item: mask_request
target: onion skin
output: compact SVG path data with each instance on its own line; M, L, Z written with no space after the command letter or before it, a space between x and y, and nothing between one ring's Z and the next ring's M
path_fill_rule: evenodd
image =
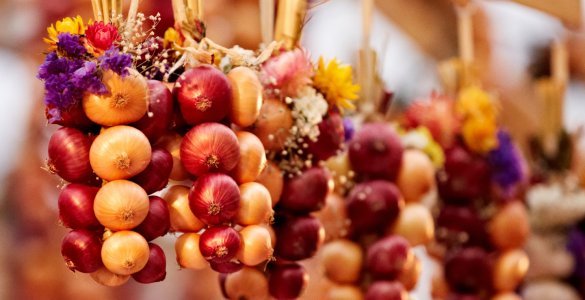
M144 133L152 144L156 143L165 133L169 131L173 120L173 114L174 110L173 105L173 98L170 91L161 81L153 80L148 80L147 84L149 92L149 101L148 111L141 119L131 125Z
M325 272L326 277L337 283L344 284L350 284L356 282L361 275L363 255L361 247L357 244L348 240L340 239L331 242L324 245L321 251L322 264Z
M297 298L301 295L309 280L309 276L306 271L301 265L294 263L277 265L270 271L269 282L269 291L271 296L277 299L293 299Z
M254 126L252 131L262 142L266 150L279 151L284 148L284 144L290 134L290 131L293 125L293 120L291 111L286 104L279 100L275 99L266 99L262 105L259 116Z
M523 250L519 249L515 249L504 252L498 256L494 264L494 269L493 278L494 288L499 292L513 292L523 280L528 272L529 264L529 258Z
M150 143L144 134L137 129L129 126L115 126L104 130L98 135L92 144L90 150L90 160L91 166L96 174L100 177L106 180L111 181L119 179L128 179L138 174L146 169L151 159L152 151Z
M273 161L268 161L264 169L256 179L256 182L263 184L267 188L270 193L273 208L279 201L282 193L284 183L283 173L280 169Z
M335 112L330 112L322 122L318 124L319 131L320 133L316 141L308 140L308 149L309 153L313 154L313 160L316 161L326 160L335 155L340 150L343 143L345 134L344 131L343 120L339 113Z
M256 72L249 68L245 67L235 67L227 74L232 86L231 108L229 112L229 119L235 124L241 127L247 127L253 124L259 116L263 98L263 88Z
M415 288L417 284L422 271L422 263L416 255L411 255L407 261L402 271L398 277L398 281L402 283L406 290L411 291Z
M238 260L247 266L255 266L271 258L274 251L272 245L270 232L264 227L256 225L251 225L242 229L240 233L242 241L242 245L237 256Z
M329 290L327 294L327 300L363 300L364 296L361 290L357 286L353 285L333 285Z
M218 123L203 123L193 128L185 135L181 144L181 148L180 153L181 161L188 172L194 175L199 176L209 172L220 172L227 173L236 167L240 158L240 150L237 138L233 131L226 126Z
M436 226L443 231L447 230L448 236L445 237L437 235L437 239L441 242L446 243L451 242L449 236L450 235L457 235L463 232L467 238L466 240L460 240L456 242L466 246L478 246L487 248L490 247L489 242L489 238L486 231L486 224L474 207L449 205L445 205L440 211L436 221Z
M200 234L196 233L185 233L179 237L175 243L175 250L177 262L181 268L186 268L200 270L207 268L209 264L202 255L199 249Z
M243 131L236 132L236 135L238 140L240 151L239 161L234 169L230 173L233 178L240 184L254 181L260 174L266 165L266 157L264 147L261 141L254 134Z
M157 196L149 196L149 210L147 215L143 221L139 226L134 229L138 234L139 232L148 242L158 237L165 235L170 229L170 215L169 211L168 206L165 200Z
M310 216L298 216L296 217L288 217L283 220L279 220L274 224L277 240L275 250L276 256L286 260L294 261L301 260L312 257L324 241L325 232L320 222L317 218Z
M178 231L183 232L198 232L206 225L195 216L191 210L189 203L189 188L185 186L176 185L169 188L163 197L168 204L169 212L170 215L171 231L176 232Z
M83 183L90 181L95 176L91 167L89 157L91 142L89 138L84 133L79 130L72 128L63 127L57 130L50 138L48 146L48 158L47 165L50 172L55 173L68 182Z
M350 229L352 234L356 235L380 231L396 220L404 205L404 201L397 187L392 182L378 180L358 184L351 191L346 200L348 217L351 222Z
M425 245L433 240L434 240L434 222L432 214L426 206L416 203L412 203L406 205L399 215L398 218L392 226L390 232L402 236L408 240L409 244L413 247L420 245Z
M130 275L122 275L116 274L110 271L106 268L102 266L96 271L90 274L92 279L98 283L105 286L111 287L115 287L120 286L126 283L130 279Z
M151 194L161 190L167 186L170 175L173 168L173 159L170 153L166 150L162 148L153 148L150 162L142 172L130 179L140 185L148 194Z
M78 129L84 131L90 131L99 130L99 126L91 121L86 115L83 109L81 102L79 102L66 110L60 110L60 120L56 120L48 123L60 125L64 127L69 127ZM45 106L45 115L47 120L51 120L53 117L51 114L51 109L55 107L52 106Z
M379 240L369 247L367 252L366 261L367 269L375 278L382 279L393 279L397 277L404 268L409 259L412 259L413 254L407 241L402 236L392 235Z
M321 209L325 204L326 197L329 191L329 185L330 175L326 169L318 167L314 167L304 171L299 175L285 181L282 196L279 205L283 210L297 214L303 214L312 212Z
M231 300L250 299L266 300L269 298L268 285L268 280L262 272L254 268L244 267L241 270L227 276L225 280L225 297Z
M335 193L329 193L326 198L326 202L324 207L319 211L312 214L319 219L323 226L325 231L325 242L326 242L341 238L346 236L348 231L348 221L345 201L342 197Z
M69 269L74 272L76 271L84 273L89 273L94 272L102 266L102 261L100 255L101 243L97 234L93 232L85 229L71 230L64 238L62 242L61 253Z
M240 185L239 189L240 193L240 205L236 218L236 223L243 226L265 223L269 223L273 218L274 211L272 209L272 203L269 192L262 184L255 182L251 182Z
M104 241L101 251L101 257L105 267L112 272L121 275L130 275L136 273L144 268L149 259L150 252L148 242L138 233L131 231L119 231L114 233Z
M364 179L384 179L393 181L397 177L401 164L403 149L399 136L388 124L382 123L369 123L364 125L355 135L348 145L348 153L350 161L354 171Z
M150 283L159 282L165 279L166 275L166 257L161 247L155 244L149 243L149 258L147 264L138 272L131 275L133 279L140 283L146 284Z
M240 192L238 186L232 178L224 174L215 173L211 173L199 177L190 190L188 195L190 207L195 216L206 224L211 225L216 225L230 222L234 220L238 213L240 206Z
M228 262L236 256L241 247L241 238L238 232L232 228L224 225L207 228L201 235L199 242L199 248L203 256L207 261L211 261L215 263L224 263Z
M508 250L523 247L530 234L530 230L529 217L525 206L519 201L513 201L501 207L488 223L488 232L492 243L498 250Z
M176 82L173 93L178 101L182 115L189 125L195 125L207 122L218 122L228 114L232 100L232 87L227 76L217 69L208 65L202 65L185 71Z
M406 203L415 203L420 202L425 195L435 187L435 170L433 164L428 155L418 150L412 149L408 149L404 151L401 167L397 178L396 183L405 199Z
M365 300L409 300L408 294L401 283L396 281L376 281L369 287L367 292L365 296Z
M107 183L99 190L95 198L94 205L94 213L101 224L110 229L115 231L120 230L126 230L134 228L144 221L149 211L149 198L145 191L137 184L126 180L115 180Z
M58 199L59 215L60 222L67 228L76 229L89 229L91 230L100 229L102 226L97 219L94 213L93 208L94 200L99 188L80 184L70 183L61 192Z
M181 161L180 150L181 145L183 137L176 133L172 133L162 137L158 142L156 146L161 147L168 151L172 157L172 169L169 178L178 181L182 181L188 179L189 175Z
M227 274L236 272L241 270L244 266L242 263L235 261L231 261L219 263L216 263L210 260L209 264L212 270L222 274Z
M471 247L469 248L464 248L452 254L446 259L445 266L445 274L447 282L453 291L462 291L476 293L486 292L492 289L492 266L490 262L488 254L482 249L477 247Z

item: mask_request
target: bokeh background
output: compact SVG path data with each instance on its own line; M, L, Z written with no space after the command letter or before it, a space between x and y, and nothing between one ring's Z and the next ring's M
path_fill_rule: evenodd
M56 201L60 182L42 169L46 155L46 143L54 128L45 124L42 103L43 95L41 83L35 77L37 67L43 59L45 46L42 42L47 26L63 17L79 15L86 19L92 16L90 0L0 0L0 299L214 299L219 297L216 276L210 273L181 270L174 263L173 236L159 240L168 256L167 278L164 282L145 286L133 282L119 288L104 288L93 282L86 274L72 273L65 267L60 254L60 243L65 231L57 222ZM485 87L496 94L502 103L502 121L520 141L541 128L541 107L535 104L534 79L549 72L549 46L553 39L563 36L568 38L569 64L571 77L565 101L565 126L575 133L585 123L585 33L581 27L567 31L557 19L532 9L507 1L478 1L476 7L474 35L477 61L481 70L480 76ZM378 69L386 87L393 91L399 104L425 97L441 88L436 64L457 55L457 31L455 10L449 0L379 0L375 9L371 44L378 53ZM356 0L330 0L311 10L302 41L315 59L321 55L328 59L335 57L355 66L361 39L360 1ZM204 20L208 26L208 37L225 46L237 45L254 50L260 42L258 0L205 0ZM159 27L161 31L172 25L171 1L143 0L140 9L147 14L161 12L163 20ZM428 299L428 279L424 275L417 293L418 299Z

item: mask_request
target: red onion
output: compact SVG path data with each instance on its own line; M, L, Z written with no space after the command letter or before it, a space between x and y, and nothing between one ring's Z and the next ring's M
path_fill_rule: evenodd
M60 220L64 226L73 229L88 229L93 230L101 228L102 226L97 219L94 213L93 206L94 200L99 188L85 185L72 183L67 185L61 192L58 199L59 215Z
M244 264L241 263L237 261L230 261L221 263L217 263L212 261L210 261L210 265L211 269L219 273L223 274L227 274L236 272L242 269L244 265Z
M71 127L76 128L82 130L92 130L96 129L99 130L99 126L91 121L87 116L84 111L80 100L77 104L71 107L67 110L60 110L60 119L51 121L54 117L51 112L52 108L51 106L47 106L45 110L45 115L50 124L56 124L60 125L64 127Z
M302 174L285 181L281 199L279 203L281 208L289 212L300 214L308 213L319 210L324 206L328 190L328 182L330 178L330 174L324 168L314 167L304 171Z
M489 291L492 287L492 265L490 261L488 253L482 249L477 247L464 248L448 256L445 263L445 275L448 283L453 291L480 293Z
M137 282L146 284L151 283L158 282L164 280L166 276L166 257L161 247L153 243L149 243L149 258L147 263L142 270L136 273L132 274L132 276Z
M375 278L388 279L395 279L403 269L408 259L413 259L411 250L407 240L400 236L396 235L392 235L379 240L368 248L366 259L366 265L368 270Z
M68 268L73 271L78 271L84 273L91 273L97 270L102 266L101 255L101 243L98 235L94 232L84 229L77 229L69 232L62 241L62 245L61 252Z
M470 294L451 293L447 296L446 300L480 300L482 299L480 295ZM493 300L499 300L498 297L494 297L496 298L490 298ZM506 299L508 298L503 298ZM511 298L514 299L516 298Z
M149 209L148 213L146 217L139 226L133 230L139 233L148 241L150 241L158 237L165 235L170 229L170 215L168 205L165 200L157 196L149 196Z
M275 255L286 260L296 261L312 257L316 252L324 240L325 233L321 223L316 217L308 216L287 217L283 220L278 220L275 224L275 228L277 239L275 247Z
M162 148L152 148L151 161L145 169L130 180L140 185L145 190L147 194L151 194L161 190L166 187L173 167L173 159L171 154L166 150Z
M238 232L229 226L221 225L208 228L201 235L199 242L199 246L201 253L206 260L216 263L223 263L228 262L235 257L241 246L241 238Z
M209 172L221 172L226 173L235 168L239 161L240 157L240 151L238 141L234 132L226 126L218 123L204 123L193 128L185 135L181 144L180 155L182 163L189 173L199 176Z
M193 185L189 193L189 202L191 210L196 217L208 225L215 225L230 222L235 218L239 210L240 204L240 195L237 183L228 175L216 173L211 173L202 176L197 179Z
M369 287L364 299L367 300L409 300L408 294L404 287L400 282L396 281L376 281Z
M346 201L347 205L347 215L351 222L350 227L352 234L358 234L382 231L390 224L396 220L404 204L402 197L398 188L392 183L380 180L376 180L359 184L354 187L348 196Z
M232 87L227 76L217 69L208 65L203 65L187 70L181 75L177 81L173 92L179 103L182 115L189 124L194 125L206 122L217 122L224 118L230 110L230 106L232 95Z
M440 211L436 221L437 227L437 240L447 245L448 247L461 245L474 246L489 247L489 238L486 229L486 224L474 207L468 206L445 205Z
M229 296L227 295L226 286L226 281L228 274L226 273L220 273L219 275L219 279L220 289L223 297L227 299L229 299Z
M352 167L357 174L364 178L376 178L394 180L399 172L402 157L403 149L399 136L390 125L383 123L369 123L364 125L355 135L349 144L348 154Z
M308 152L314 155L314 160L318 161L321 160L326 160L335 155L340 149L344 141L345 132L344 131L343 120L339 113L335 112L331 112L318 126L319 130L319 135L317 141L308 141Z
M170 129L173 119L173 98L170 90L160 81L148 80L149 100L148 112L140 120L130 125L142 131L147 137L152 144L153 144Z
M91 143L88 137L78 129L64 127L59 129L51 136L48 147L48 157L47 165L50 171L57 174L66 181L78 183L84 183L90 181L94 176L89 159L89 154Z
M302 294L304 287L308 284L309 276L305 270L301 265L294 263L277 265L270 271L269 280L269 291L271 296L277 299L296 299Z

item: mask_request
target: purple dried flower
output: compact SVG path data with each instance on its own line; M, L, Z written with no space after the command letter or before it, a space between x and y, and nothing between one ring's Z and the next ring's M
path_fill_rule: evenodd
M497 148L489 152L487 159L492 171L492 180L505 189L511 188L515 184L522 180L521 158L512 141L511 137L507 132L500 130L497 135L499 144Z
M43 64L39 67L38 78L44 81L45 93L45 104L50 105L55 108L65 110L81 99L83 90L76 86L71 80L72 74L83 65L83 61L74 59L60 58L54 52L48 54Z
M129 74L128 70L132 65L132 58L130 54L120 53L116 48L112 47L106 51L103 56L99 57L100 67L104 70L111 70L116 73L123 77Z
M351 140L353 137L355 130L353 122L351 118L347 117L346 116L343 120L344 132L345 136L345 140L346 142Z
M80 36L76 35L71 35L73 34L67 32L63 32L58 35L58 39L57 46L66 56L70 57L79 58L85 56L87 52L86 48L81 44L80 40Z
M108 92L107 88L102 82L99 75L96 63L92 62L86 61L82 67L78 69L74 72L72 77L72 81L74 85L83 89L91 93L98 94L104 94Z

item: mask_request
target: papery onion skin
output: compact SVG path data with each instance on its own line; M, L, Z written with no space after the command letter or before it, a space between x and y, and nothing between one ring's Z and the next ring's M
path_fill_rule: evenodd
M241 238L238 232L233 228L223 225L207 228L202 234L199 241L199 248L204 258L209 261L213 261L215 263L224 263L229 261L235 257L241 246Z
M396 183L405 199L406 203L420 202L427 193L435 187L435 170L432 162L428 155L427 155L421 151L413 149L408 149L404 151L400 170L397 178Z
M282 192L284 184L284 178L283 173L280 169L273 161L268 161L264 169L256 179L256 182L263 184L267 188L270 193L271 198L273 207L279 202Z
M148 261L145 266L141 270L136 273L132 274L133 279L140 283L144 283L145 284L150 283L159 282L165 279L166 275L166 257L161 247L155 244L151 243L149 245L149 257Z
M286 104L279 100L275 99L266 99L262 105L259 115L252 131L262 142L266 150L279 151L283 149L285 142L290 135L290 131L293 125L293 120L291 111Z
M147 137L152 144L156 143L164 134L170 130L173 119L173 98L170 91L161 81L153 80L148 80L149 100L148 112L139 120L131 125L142 131Z
M126 230L134 228L144 221L149 211L149 198L145 191L137 184L126 180L115 180L107 183L99 190L95 198L94 205L94 213L102 225L112 230Z
M376 281L369 287L367 292L365 296L365 300L409 300L408 294L400 282L394 281Z
M424 205L416 203L412 203L406 205L399 215L398 218L390 228L391 228L390 232L404 237L408 240L409 244L413 247L420 245L425 245L434 239L434 222L433 217L429 209Z
M273 218L274 211L272 209L272 203L269 192L262 184L255 182L248 182L239 186L240 194L240 205L236 218L236 223L243 226L264 223L269 223Z
M305 259L313 256L324 241L325 232L320 222L317 218L310 216L298 216L296 217L285 217L284 220L277 220L274 226L277 238L275 252L276 256L286 260L295 261Z
M437 233L440 230L447 233L447 236L437 235L437 240L451 246L448 242L453 243L449 237L455 235L461 235L461 233L465 233L466 239L457 241L457 243L466 246L473 246L490 247L489 237L486 231L486 224L475 207L471 206L444 205L438 214L436 221Z
M200 234L196 233L185 233L179 237L175 243L175 250L177 262L181 268L186 268L191 269L202 270L208 267L209 264L202 255L199 249Z
M148 108L148 88L146 79L135 70L129 69L131 73L123 78L111 70L105 71L102 80L110 92L103 95L88 93L85 94L82 102L84 110L89 119L98 124L106 126L112 126L136 122L144 116Z
M308 152L312 154L314 161L323 161L337 154L341 147L344 141L344 131L343 120L339 113L335 112L330 112L326 118L318 124L319 132L320 133L316 141L308 140Z
M254 268L248 267L244 267L239 271L227 276L225 280L225 297L232 300L249 299L256 299L261 300L269 298L268 285L268 280L264 274L264 273Z
M120 286L126 283L130 279L130 275L121 275L113 273L103 266L96 271L90 274L92 279L98 283L105 286L111 287L115 287Z
M189 191L189 202L191 210L198 219L209 225L216 225L231 222L237 216L240 206L240 194L239 189L235 181L230 177L224 174L216 173L209 173L198 178Z
M329 193L326 198L325 206L317 212L312 214L319 219L323 226L325 231L325 242L330 241L347 236L349 221L347 217L346 206L345 201L342 197L335 193Z
M309 213L321 209L324 205L329 189L329 185L330 175L326 169L318 167L314 167L304 171L299 175L285 181L279 207L289 212L300 214Z
M529 216L526 207L519 201L513 201L501 207L493 216L488 225L488 232L492 243L498 250L508 250L523 247L530 234Z
M361 274L363 259L362 260L363 253L361 247L357 244L351 241L343 239L339 239L328 243L324 245L320 252L321 254L322 263L326 277L337 283L345 284L344 283L350 284L357 281Z
M140 225L133 230L139 233L148 241L150 241L158 237L165 235L170 229L170 215L168 205L165 200L157 196L149 196L149 210L147 215Z
M189 200L189 188L185 186L176 185L169 188L163 197L168 204L169 212L170 215L171 231L176 232L176 231L185 232L197 232L202 229L205 225L203 222L194 215L190 207Z
M120 179L128 179L142 172L148 165L151 159L152 151L150 143L144 134L136 128L122 125L108 128L102 131L96 138L91 146L90 153L90 160L91 166L96 174L103 179L110 181Z
M402 283L405 289L409 291L413 290L416 286L420 277L422 270L422 263L420 259L416 255L412 255L407 261L402 271L397 279Z
M369 123L364 125L355 135L349 144L348 149L349 158L354 171L363 178L370 179L379 179L394 180L399 172L403 152L403 148L399 136L388 124L382 123Z
M104 241L101 251L101 256L103 263L106 268L114 273L122 275L130 275L142 270L147 263L149 259L150 252L148 242L138 233L131 231L119 231L114 233Z
M360 288L354 285L333 285L327 293L327 300L363 300L364 296Z
M229 116L230 120L235 124L241 127L247 127L253 124L256 120L260 112L263 98L263 88L256 72L249 68L245 67L235 67L227 74L232 86L231 110L230 108Z
M255 266L271 258L274 251L272 245L270 233L266 228L256 225L251 225L242 229L240 233L242 241L242 245L238 253L237 257L239 261L248 266Z
M227 274L236 272L241 270L244 266L243 264L237 261L231 261L218 263L211 261L210 260L209 264L212 270L222 274Z
M492 265L488 253L482 249L477 247L470 247L468 248L463 248L449 255L445 261L445 273L446 279L452 291L462 291L475 293L489 291L492 287Z
M403 269L408 260L412 258L413 254L407 241L403 237L395 235L391 235L377 241L368 248L366 259L367 270L376 278L383 279L394 279Z
M171 154L172 158L172 169L169 178L173 180L180 181L185 180L189 178L189 174L183 165L181 161L180 150L183 137L176 133L171 133L164 136L157 142L156 147L161 147L167 150Z
M226 126L218 123L203 123L193 128L185 135L181 144L181 148L180 153L181 161L188 172L194 175L199 176L209 172L228 172L235 168L240 158L240 151L238 141L234 132Z
M60 194L58 199L59 215L59 220L65 227L73 229L88 229L93 230L101 228L102 226L97 219L94 213L93 206L94 200L99 188L80 184L71 183L64 187Z
M266 157L264 147L261 141L252 133L244 131L240 131L236 133L240 149L240 158L235 168L230 173L232 176L239 184L254 181L260 174L266 165Z
M301 265L294 263L289 264L275 265L270 272L269 279L269 291L271 296L277 299L293 299L297 298L301 295L309 280L309 275Z
M55 173L68 182L80 183L84 183L95 177L90 162L89 156L91 144L90 140L84 133L79 130L72 128L63 127L57 130L50 138L48 146L48 156L47 167L51 173Z
M144 170L130 180L142 186L147 193L147 194L151 194L161 190L167 186L171 172L173 168L173 159L170 153L166 150L162 148L153 148L150 162Z
M65 261L68 268L72 271L76 271L84 273L90 273L99 269L102 265L102 261L100 255L100 251L102 246L98 235L94 232L85 229L71 230L64 238L62 242L61 253Z
M515 249L513 250L505 251L499 255L494 264L493 280L495 289L499 292L513 292L519 285L522 282L528 271L529 265L529 258L524 250L520 249Z
M189 124L194 125L206 122L217 122L224 118L228 113L232 99L232 89L231 84L227 76L217 69L208 65L202 65L186 71L180 76L175 85L173 92L180 106L182 115Z

